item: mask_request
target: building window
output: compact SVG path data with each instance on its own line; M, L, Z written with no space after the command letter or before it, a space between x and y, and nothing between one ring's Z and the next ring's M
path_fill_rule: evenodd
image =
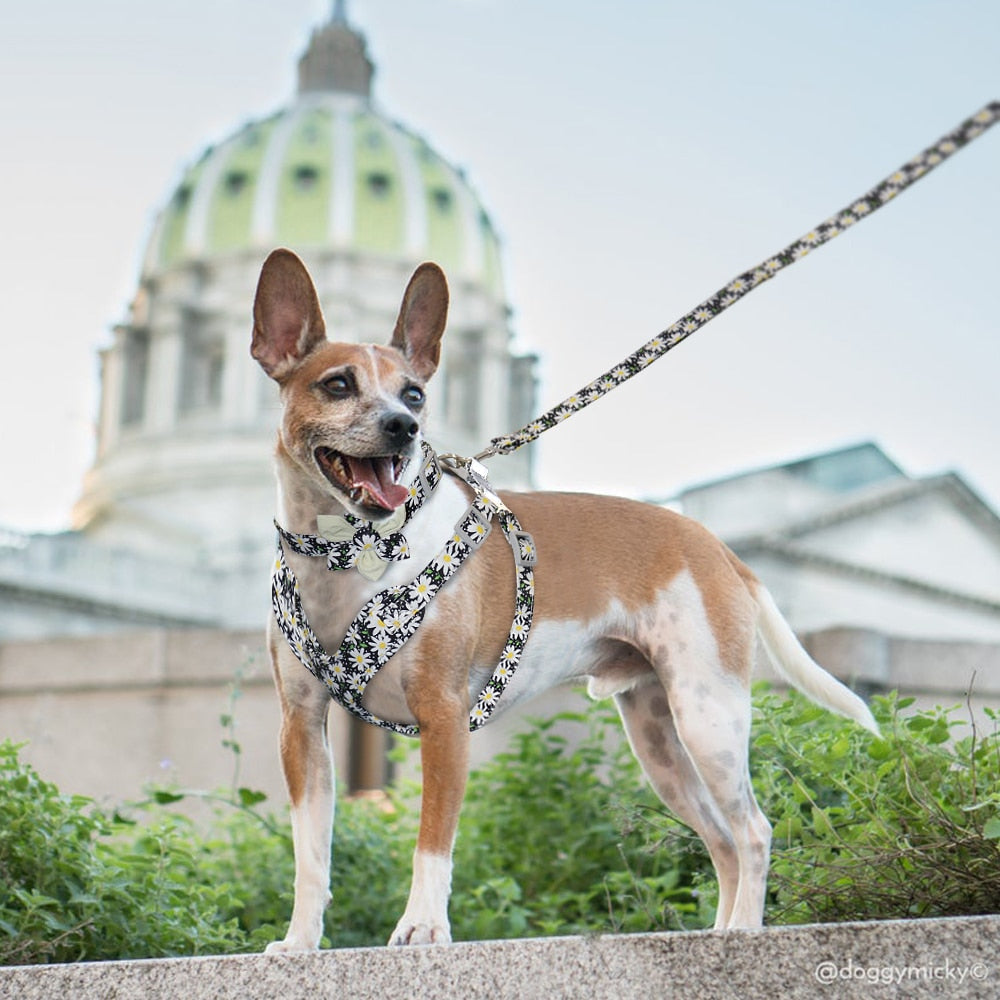
M293 176L293 182L296 190L302 192L307 192L312 190L317 186L319 179L319 170L314 166L306 164L301 164L294 169Z
M374 196L381 198L387 196L390 190L391 184L391 179L388 174L381 172L372 172L367 177L367 181L369 189Z
M146 390L148 375L150 344L148 330L132 330L127 333L122 351L123 367L121 393L121 425L128 427L141 424L145 416Z
M246 188L249 182L249 175L244 171L238 170L234 170L227 173L224 178L224 189L228 196L235 197L239 196Z
M181 414L218 410L222 402L223 380L225 361L225 345L222 337L207 330L204 317L189 310L184 317L182 327L182 357L178 407Z
M435 205L438 210L443 213L449 211L452 205L452 194L447 188L437 188L432 191L432 198Z

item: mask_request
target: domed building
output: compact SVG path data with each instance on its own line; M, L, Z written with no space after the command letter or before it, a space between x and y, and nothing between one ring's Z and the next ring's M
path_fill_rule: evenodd
M384 116L371 101L373 67L363 36L348 24L342 2L337 3L330 21L315 31L299 64L298 92L291 103L265 118L248 122L189 165L157 218L142 259L139 286L127 318L102 356L102 383L97 455L74 513L75 526L91 541L136 553L189 560L215 572L260 573L271 557L275 489L271 461L278 408L276 389L249 356L251 301L262 261L274 246L290 246L304 258L315 279L331 337L353 341L388 340L409 274L424 259L436 260L448 274L452 297L442 365L433 393L427 436L441 450L473 454L494 436L530 418L535 390L535 357L514 354L496 231L462 172L443 159L422 137ZM528 450L490 466L498 481L524 487L532 477Z

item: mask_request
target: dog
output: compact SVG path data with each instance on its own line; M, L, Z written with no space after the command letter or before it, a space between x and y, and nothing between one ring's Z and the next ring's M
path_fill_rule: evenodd
M756 575L704 527L674 512L628 499L559 492L500 493L492 502L516 515L536 550L532 626L516 672L497 703L500 712L567 680L586 680L592 698L614 698L633 751L651 785L669 808L704 839L720 886L715 928L761 926L772 829L755 801L748 770L749 684L758 635L784 678L816 702L877 733L878 727L864 702L809 658ZM394 330L386 345L330 342L309 271L292 251L278 248L263 264L253 308L252 355L280 389L282 408L275 458L278 489L277 523L285 543L314 534L318 518L346 515L364 530L376 530L413 498L422 463L426 387L439 363L450 294L442 270L429 262L416 269L406 288ZM515 580L522 569L501 531L494 530L426 607L423 624L367 683L357 709L379 719L419 728L422 775L421 811L408 901L389 944L447 943L453 846L469 768L470 710L505 650L516 615ZM335 782L326 727L331 688L304 665L276 610L269 623L268 642L281 709L280 755L289 794L295 858L294 905L287 936L267 949L282 952L318 948L329 889ZM286 593L298 603L324 649L336 649L362 609L385 587L405 588L454 535L477 493L467 480L444 471L432 494L409 518L402 533L407 557L388 561L377 581L354 566L332 573L324 560L285 545L278 560L295 576Z

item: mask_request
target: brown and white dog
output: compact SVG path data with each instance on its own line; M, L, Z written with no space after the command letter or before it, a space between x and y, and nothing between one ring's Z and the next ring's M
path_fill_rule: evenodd
M668 510L624 499L574 493L502 493L503 499L537 543L535 621L519 667L499 706L501 711L566 680L587 678L593 698L614 697L633 750L662 800L704 839L719 878L718 929L761 925L771 830L755 801L748 774L749 682L758 634L784 677L816 702L878 732L866 704L809 658L756 577L725 545L696 523ZM252 354L280 388L283 410L276 451L279 523L290 532L315 533L317 516L347 512L378 523L404 502L417 466L425 385L438 366L448 303L446 279L436 264L421 265L408 284L394 331L387 346L329 342L311 276L293 252L276 249L264 264L255 298ZM420 726L423 785L420 822L409 901L389 943L411 944L450 941L448 913L453 845L468 772L469 710L502 654L514 612L514 560L501 532L495 531L432 602L420 632L391 658L364 691L363 706L381 718ZM287 935L267 950L288 951L317 948L329 892L334 780L326 729L329 690L296 659L272 617L268 639L283 716L279 749L290 795L296 869L294 907ZM312 629L327 649L336 650L354 616L380 588L405 584L437 554L470 504L471 490L447 474L406 528L412 558L391 564L378 584L355 571L331 573L323 560L287 552Z

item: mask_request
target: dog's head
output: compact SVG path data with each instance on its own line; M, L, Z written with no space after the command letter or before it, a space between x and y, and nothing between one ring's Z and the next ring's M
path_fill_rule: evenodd
M407 286L393 334L387 346L329 342L316 290L303 262L288 249L273 250L263 265L254 302L251 355L280 387L284 407L278 445L311 481L354 514L374 521L385 517L408 498L404 469L418 454L426 384L437 368L448 305L448 290L444 274L436 264L426 263L417 268Z

